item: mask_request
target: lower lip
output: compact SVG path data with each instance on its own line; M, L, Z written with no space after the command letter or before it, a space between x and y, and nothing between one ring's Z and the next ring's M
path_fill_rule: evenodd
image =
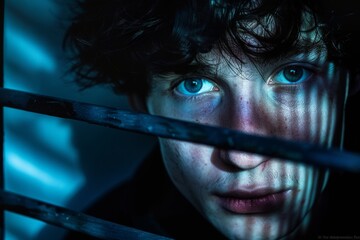
M280 211L284 206L287 198L290 194L291 190L280 192L267 195L258 198L246 199L242 199L234 197L222 197L224 196L219 197L220 205L225 209L231 212L239 214L247 214L262 213L266 213Z

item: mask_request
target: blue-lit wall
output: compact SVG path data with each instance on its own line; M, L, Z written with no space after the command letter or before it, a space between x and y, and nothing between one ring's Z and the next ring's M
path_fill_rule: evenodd
M153 145L153 138L75 121L46 116L13 109L5 108L4 112L5 124L5 150L4 154L5 182L5 189L54 204L67 207L76 210L81 210L89 204L98 196L116 183L125 179ZM64 53L61 48L63 33L66 23L63 11L62 1L50 0L5 0L4 51L4 79L6 88L15 89L47 95L128 109L126 98L114 95L110 90L103 87L98 87L83 91L79 91L78 87L71 81L71 76L65 75L67 64ZM26 239L61 239L64 233L62 229L6 211L5 219L6 229L5 240ZM139 151L140 146L144 151Z

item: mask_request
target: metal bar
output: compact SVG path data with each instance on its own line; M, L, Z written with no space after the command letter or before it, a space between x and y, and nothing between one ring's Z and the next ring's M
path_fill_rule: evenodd
M328 149L311 143L290 141L285 139L252 135L230 129L204 125L162 117L128 111L69 100L30 93L2 88L0 90L0 104L4 106L63 118L83 121L89 123L130 131L162 137L215 146L219 148L237 150L265 155L298 162L352 172L360 172L360 155L338 149Z
M0 193L0 204L7 210L43 221L47 223L67 229L80 232L88 235L102 239L117 240L123 239L124 240L170 240L170 238L165 237L122 225L107 221L78 212L44 202L7 191L1 190Z

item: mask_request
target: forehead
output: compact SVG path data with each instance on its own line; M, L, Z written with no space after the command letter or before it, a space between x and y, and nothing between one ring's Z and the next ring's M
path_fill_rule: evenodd
M261 55L255 58L248 56L237 44L233 44L231 49L232 53L225 52L217 48L207 53L202 53L193 61L191 65L197 66L204 71L213 71L219 67L227 66L227 70L232 69L236 72L245 64L249 64L262 68L266 68L273 69L274 66L278 66L288 62L310 62L313 64L322 65L328 60L328 53L326 45L322 39L319 31L315 29L311 30L312 31L301 32L294 46L286 51L279 52L270 59L261 57ZM250 37L248 41L251 41Z
M315 16L308 10L304 10L301 14L301 23L298 27L294 27L296 34L293 40L285 42L288 44L281 44L281 40L278 33L285 23L274 17L275 13L271 13L255 20L241 20L238 24L236 29L231 29L218 41L213 44L211 50L205 53L201 52L196 54L194 59L179 68L176 64L172 67L153 72L154 75L173 73L180 74L191 72L200 68L204 71L209 67L213 68L218 63L225 61L231 65L240 65L250 60L254 63L258 63L265 66L268 63L281 61L295 56L298 58L307 59L311 61L324 61L327 57L327 47L323 39L322 32L316 24ZM268 49L274 48L278 49L268 54ZM283 47L283 45L289 46L291 47Z
M315 16L309 11L303 11L301 17L301 23L294 40L291 43L293 44L288 48L280 48L269 58L266 54L267 49L272 47L273 41L279 41L281 46L282 39L277 38L279 32L283 26L284 23L274 18L274 14L269 14L259 19L241 23L243 27L238 29L244 29L244 25L249 31L245 32L240 30L237 33L243 44L242 46L237 39L230 36L227 37L227 41L231 49L230 54L226 53L228 55L233 55L241 61L248 57L245 53L249 49L256 54L255 60L261 61L261 60L269 62L269 60L275 60L295 55L302 55L303 58L315 59L323 59L327 57L327 49L322 32L316 21ZM220 53L224 53L221 47L215 46L212 56L215 52ZM246 49L244 51L244 44Z

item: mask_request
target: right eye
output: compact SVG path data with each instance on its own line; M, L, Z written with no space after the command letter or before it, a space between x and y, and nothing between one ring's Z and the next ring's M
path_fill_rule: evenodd
M309 79L313 73L311 70L303 66L299 65L292 64L284 67L281 69L274 75L268 80L268 84L275 85L275 84L279 84L290 85L303 83Z
M176 86L175 90L179 93L186 96L194 96L209 92L215 91L219 91L219 89L216 85L216 84L209 80L201 78L190 78L192 79L187 79L182 81Z

